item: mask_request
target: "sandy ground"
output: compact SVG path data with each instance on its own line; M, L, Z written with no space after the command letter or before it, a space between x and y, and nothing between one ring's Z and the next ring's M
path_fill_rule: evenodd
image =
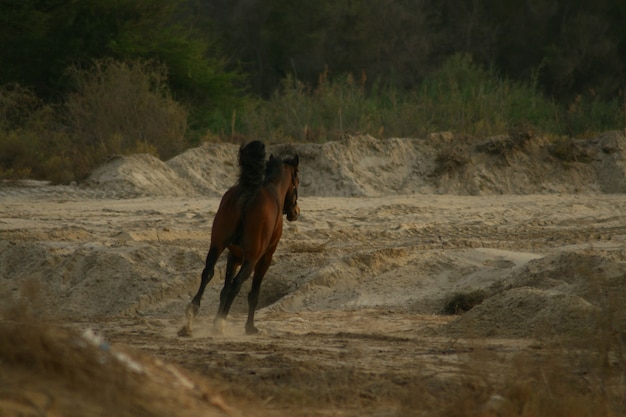
M287 225L262 289L257 321L259 336L244 336L247 286L236 301L222 337L211 332L223 276L224 258L205 294L192 338L178 338L186 304L196 290L208 246L211 223L222 193L236 178L235 145L205 145L164 163L146 155L113 158L81 185L54 187L38 181L0 184L0 303L3 307L4 350L1 341L0 415L338 415L361 416L436 415L464 399L462 387L472 387L476 415L491 410L490 400L499 399L509 378L551 359L553 351L570 352L570 340L594 340L600 330L618 345L609 349L607 360L612 371L624 366L622 349L626 334L626 164L626 138L620 133L603 135L580 146L578 155L593 155L593 160L555 161L542 139L491 138L475 149L444 134L425 141L360 137L324 145L294 145L289 149L301 154L300 220ZM444 314L451 297L480 290L484 301L465 314ZM89 389L82 408L69 404L68 393ZM41 359L40 351L55 358L55 348L84 359ZM566 372L596 375L579 361ZM624 374L612 385L625 400ZM104 396L93 377L112 387ZM74 364L85 373L58 371ZM132 392L131 398L119 401L119 392ZM124 378L97 376L109 372Z

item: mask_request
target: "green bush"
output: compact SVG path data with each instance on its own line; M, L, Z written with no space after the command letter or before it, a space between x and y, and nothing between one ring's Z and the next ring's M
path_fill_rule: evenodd
M386 97L378 97L365 91L364 80L357 80L350 74L340 77L334 82L325 73L321 75L317 88L313 89L289 75L282 83L279 90L268 100L252 100L245 109L236 127L245 135L250 135L256 132L261 137L274 138L279 141L291 140L319 142L334 139L346 133L371 132L382 132L384 111L381 107Z
M417 99L424 103L428 118L437 130L455 130L456 132L478 136L485 136L503 133L512 128L522 126L531 126L551 132L555 127L555 122L558 111L557 106L542 96L533 82L523 84L500 78L493 70L486 70L474 64L468 55L455 55L444 63L441 69L423 83L421 94Z
M565 133L571 136L590 136L598 132L626 127L626 114L620 104L619 100L615 99L607 101L600 100L597 96L591 94L583 96L577 96L564 113L563 120Z
M109 155L149 152L166 159L180 152L201 134L212 140L243 140L260 137L269 142L320 142L336 139L345 134L367 133L379 137L425 137L429 132L446 131L480 137L502 134L513 130L558 136L581 137L624 127L624 109L618 101L602 101L597 96L579 97L566 109L541 94L536 85L537 74L527 84L500 78L497 73L474 64L469 56L457 55L447 61L416 90L403 90L380 82L367 87L365 74L331 77L324 72L314 88L291 76L284 79L279 90L267 100L251 97L245 98L243 107L233 104L210 110L187 109L171 97L166 66L152 60L119 61L108 59L94 61L91 68L72 67L68 70L76 89L59 105L46 104L30 90L16 85L0 86L0 176L4 178L30 177L64 182L83 178ZM463 161L462 155L440 153L439 164L443 170ZM197 126L212 126L206 134ZM562 149L570 148L570 144L564 138Z
M57 183L65 183L83 178L99 163L112 154L128 154L140 152L149 152L163 158L173 157L184 149L187 120L187 111L170 97L167 85L167 73L164 66L151 61L120 62L108 59L94 62L92 69L84 70L74 67L70 70L77 87L76 91L69 95L62 106L55 107L42 103L31 90L13 85L0 87L0 177L5 178L24 178L47 179Z
M55 108L42 102L30 89L24 88L16 84L0 86L0 178L10 179L27 178L49 179L53 182L68 182L74 179L74 168L76 156L71 154L73 148L68 137L57 124Z
M481 137L502 134L512 130L532 130L538 133L577 136L624 127L624 114L617 101L605 102L598 99L590 100L580 99L566 110L541 94L537 84L537 73L526 84L501 78L495 71L481 68L467 55L456 55L447 60L438 71L423 81L419 89L407 91L388 86L375 85L366 91L363 81L357 81L350 75L331 79L323 73L316 88L312 88L289 76L283 81L279 90L268 101L253 100L239 117L235 127L241 134L272 138L276 140L321 141L333 139L345 133L367 133L381 137L422 137L431 132L446 131Z
M96 61L88 71L73 67L71 71L78 89L66 99L65 114L67 124L75 143L87 152L94 155L95 160L101 160L108 155L150 151L163 158L169 158L180 152L184 147L184 137L187 125L187 111L170 96L167 85L167 71L165 66L152 61L139 60L126 62L108 59Z

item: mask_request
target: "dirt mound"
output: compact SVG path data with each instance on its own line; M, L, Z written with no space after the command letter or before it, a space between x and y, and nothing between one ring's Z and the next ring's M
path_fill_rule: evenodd
M626 194L462 195L386 194L382 197L303 197L300 220L284 223L284 233L261 290L257 321L260 333L256 338L243 335L251 280L246 281L231 310L222 337L211 332L223 284L225 256L220 259L213 281L206 288L192 338L179 338L176 333L183 323L185 308L197 290L219 196L117 198L114 190L72 195L72 189L41 185L11 188L0 203L0 312L8 320L47 320L80 330L78 335L49 327L26 334L0 328L0 415L211 415L212 390L188 375L182 384L177 369L115 347L127 345L218 381L220 393L241 410L249 399L256 409L249 415L387 415L392 405L400 415L414 413L423 402L405 403L418 392L435 393L445 405L461 385L470 387L469 397L476 396L476 384L466 382L476 368L476 381L487 381L489 397L505 375L533 384L539 378L508 374L510 365L542 369L541 355L569 359L553 373L558 379L573 373L582 379L572 391L589 386L622 388L626 293ZM382 193L382 183L397 181L392 172L371 170L354 167L334 174L354 183L353 193ZM477 290L487 294L483 302L461 316L443 315L449 296ZM596 373L615 375L618 385L597 383L586 364L587 357L603 363ZM82 341L85 326L103 332L112 343ZM362 172L383 180L356 187ZM438 159L432 170L463 169ZM327 171L308 186L333 181ZM359 161L380 151L373 146L359 154ZM529 362L514 360L520 349L527 349ZM198 149L178 159L182 169ZM393 189L408 190L409 184L398 181ZM592 350L576 359L584 343ZM360 141L347 139L343 141L359 149ZM303 145L319 151L325 146ZM400 177L414 175L400 169Z
M626 138L622 132L609 132L589 140L556 141L530 135L500 136L480 140L457 137L450 134L435 134L426 139L376 139L368 135L348 137L340 141L321 144L294 144L289 146L301 156L301 195L306 196L360 196L369 197L393 194L448 194L471 195L601 192L606 193L626 193ZM205 143L164 163L149 155L118 156L95 170L82 187L104 190L122 197L149 196L184 196L194 195L219 196L236 181L238 145ZM281 151L283 145L268 146L268 153Z
M285 222L283 235L262 288L257 315L258 337L243 336L251 278L234 301L222 337L211 332L224 280L225 255L219 261L213 281L206 288L192 338L178 338L186 307L196 291L210 240L211 223L223 192L237 179L237 145L204 144L164 163L148 155L115 158L99 168L85 185L57 187L37 182L0 187L0 416L219 415L231 413L208 383L191 374L199 371L218 384L219 392L240 410L254 403L253 411L233 415L410 415L437 396L437 406L457 397L460 410L468 410L457 388L467 386L469 399L483 391L484 403L506 377L529 384L514 387L523 393L551 375L541 363L567 359L553 371L557 380L576 375L576 383L550 392L579 392L581 387L598 386L598 398L615 389L615 405L622 405L626 318L626 199L624 179L624 135L614 132L591 140L561 143L530 136L488 138L478 142L443 134L423 139L376 139L365 135L331 143L268 146L268 153L298 152L301 157L301 215L297 222ZM451 295L476 292L486 295L483 302L460 316L443 313ZM510 372L526 363L542 371L531 377ZM84 328L100 330L113 343L108 343ZM153 357L134 354L121 346L132 346ZM527 349L528 361L515 359L520 349ZM166 363L172 361L192 371L188 374ZM63 323L76 332L48 325ZM418 391L426 395L407 403ZM528 402L525 394L518 409Z
M495 294L448 326L450 333L463 333L483 337L541 337L550 335L572 335L589 333L600 326L610 326L612 332L626 335L626 309L626 264L622 262L615 262L600 256L564 252L528 262L524 267L513 271L509 276L491 286L490 291Z
M572 335L591 331L603 321L610 324L615 331L626 328L626 263L613 261L602 256L573 252L565 252L544 257L537 255L486 249L451 251L446 254L420 251L412 252L402 248L361 251L347 255L321 267L309 269L296 287L268 309L293 312L346 309L379 308L407 310L423 314L442 314L445 302L455 295L481 290L488 296L483 302L444 327L445 334L478 337L513 337L528 338L561 335Z
M452 334L460 334L471 337L499 337L536 338L541 339L546 336L562 335L576 333L583 334L593 328L597 321L598 308L579 297L551 290L541 290L530 287L520 287L494 295L463 315L461 319L449 325L447 330Z
M563 252L529 262L525 267L504 279L501 284L505 289L511 289L528 286L542 290L553 290L579 296L599 307L605 307L610 301L610 296L615 296L626 292L626 265L621 262L615 262L601 256L572 252Z
M408 194L417 192L432 193L432 188L427 182L427 176L434 168L434 148L425 145L424 140L412 139L396 139L380 140L367 136L347 137L341 141L319 144L293 145L301 158L301 185L303 195L328 196L375 196L389 194Z
M173 170L184 183L190 186L194 193L207 196L220 196L230 187L236 182L238 170L237 159L238 146L230 144L213 144L205 143L196 148L190 149L166 162L167 166Z
M206 382L189 374L174 366L148 356L129 352L112 346L89 330L81 334L71 330L29 322L6 322L0 322L0 383L2 390L0 397L0 415L7 417L28 416L78 416L83 417L109 415L126 416L148 415L153 416L226 416L234 414L213 387L208 386Z
M137 154L128 156L116 156L93 171L86 181L81 186L89 188L96 188L109 191L117 196L129 198L149 195L154 196L179 196L193 194L194 190L192 186L181 178L174 170L154 156L147 154Z
M618 193L626 192L626 138L622 132L609 132L589 140L549 140L545 138L524 134L489 138L481 143L466 143L456 140L448 141L441 144L438 155L438 166L435 172L434 181L438 193L463 195L569 193L591 192Z
M38 316L65 319L81 319L128 314L136 314L148 306L154 307L164 300L178 297L196 287L197 266L202 264L202 257L194 250L174 249L170 250L144 244L113 248L98 243L73 245L60 250L45 243L15 243L0 240L0 276L8 278L0 281L0 299L5 305L19 294L23 302L28 302Z
M444 254L428 251L415 251L408 248L385 248L356 251L324 265L301 270L304 274L297 286L272 307L292 312L329 309L380 308L399 309L425 314L441 314L446 297L455 291L474 290L489 286L512 270L537 256L496 250L481 249L457 251Z

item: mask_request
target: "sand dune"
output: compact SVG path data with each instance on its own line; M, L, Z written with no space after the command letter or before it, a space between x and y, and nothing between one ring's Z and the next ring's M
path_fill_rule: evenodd
M300 335L314 335L305 343L323 346L325 338L358 333L352 344L365 352L372 340L411 340L416 337L458 338L469 337L540 340L592 331L608 313L611 329L626 338L626 139L619 132L610 132L592 139L577 141L568 151L541 137L505 136L471 141L442 133L425 139L377 139L363 135L325 144L272 145L268 152L297 152L301 160L300 220L288 224L262 290L258 324L261 334L254 343L266 346L279 343L282 354L291 358L293 348L304 349ZM176 331L182 322L184 307L196 289L208 246L211 223L222 193L237 179L236 144L204 144L163 163L150 155L116 156L97 169L83 184L53 187L41 182L0 183L0 300L5 320L25 316L84 326L98 325L125 343L152 352L157 344L178 346ZM216 343L208 331L218 302L224 259L205 295L193 343ZM444 307L453 295L482 290L485 300L463 315L444 316ZM225 341L242 334L246 287L235 303ZM117 325L132 320L146 323L137 342L137 330ZM392 372L395 366L391 360L372 367L377 372ZM396 351L396 364L408 360L409 350ZM180 361L190 360L197 354L190 351ZM324 364L324 356L310 358Z
M516 273L529 281L524 285L542 291L560 291L567 286L548 286L545 279L530 280L530 268L549 268L536 260L555 253L564 255L551 260L559 265L554 274L572 275L571 264L586 265L588 252L601 254L609 265L589 272L593 277L622 274L624 211L623 194L626 190L626 138L619 132L609 132L591 140L574 142L579 161L558 159L547 139L526 136L488 138L475 145L443 133L426 139L400 139L378 140L368 136L350 137L338 143L270 145L268 153L295 152L301 156L301 221L289 225L272 271L277 277L266 284L264 305L289 311L344 308L391 307L440 314L442 300L452 292L482 288L495 295L494 282L507 291L523 286L511 283ZM0 188L3 204L0 267L4 297L17 295L22 281L33 281L41 284L46 314L84 318L134 313L167 304L170 297L185 297L194 288L208 242L209 227L220 196L237 178L236 145L206 143L164 163L149 155L118 156L106 162L79 186L49 186L39 183L5 184Z
M348 137L341 141L322 144L271 145L267 151L279 153L289 149L302 157L302 194L308 196L349 197L372 197L393 194L447 194L470 195L560 193L626 193L626 165L625 160L626 138L620 132L609 132L591 140L577 141L564 145L539 137L494 137L475 142L445 135L433 135L427 139L395 139L379 140L369 136ZM236 158L238 146L229 144L215 144L206 143L163 163L151 155L118 156L96 170L82 186L114 195L131 196L220 196L236 179L237 171Z

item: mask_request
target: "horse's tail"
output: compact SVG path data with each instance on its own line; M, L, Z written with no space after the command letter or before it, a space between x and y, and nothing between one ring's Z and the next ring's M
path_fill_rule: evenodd
M266 156L264 143L258 140L256 140L249 143L244 146L240 147L238 160L240 168L239 183L245 190L250 191L258 188L263 184L266 166Z

